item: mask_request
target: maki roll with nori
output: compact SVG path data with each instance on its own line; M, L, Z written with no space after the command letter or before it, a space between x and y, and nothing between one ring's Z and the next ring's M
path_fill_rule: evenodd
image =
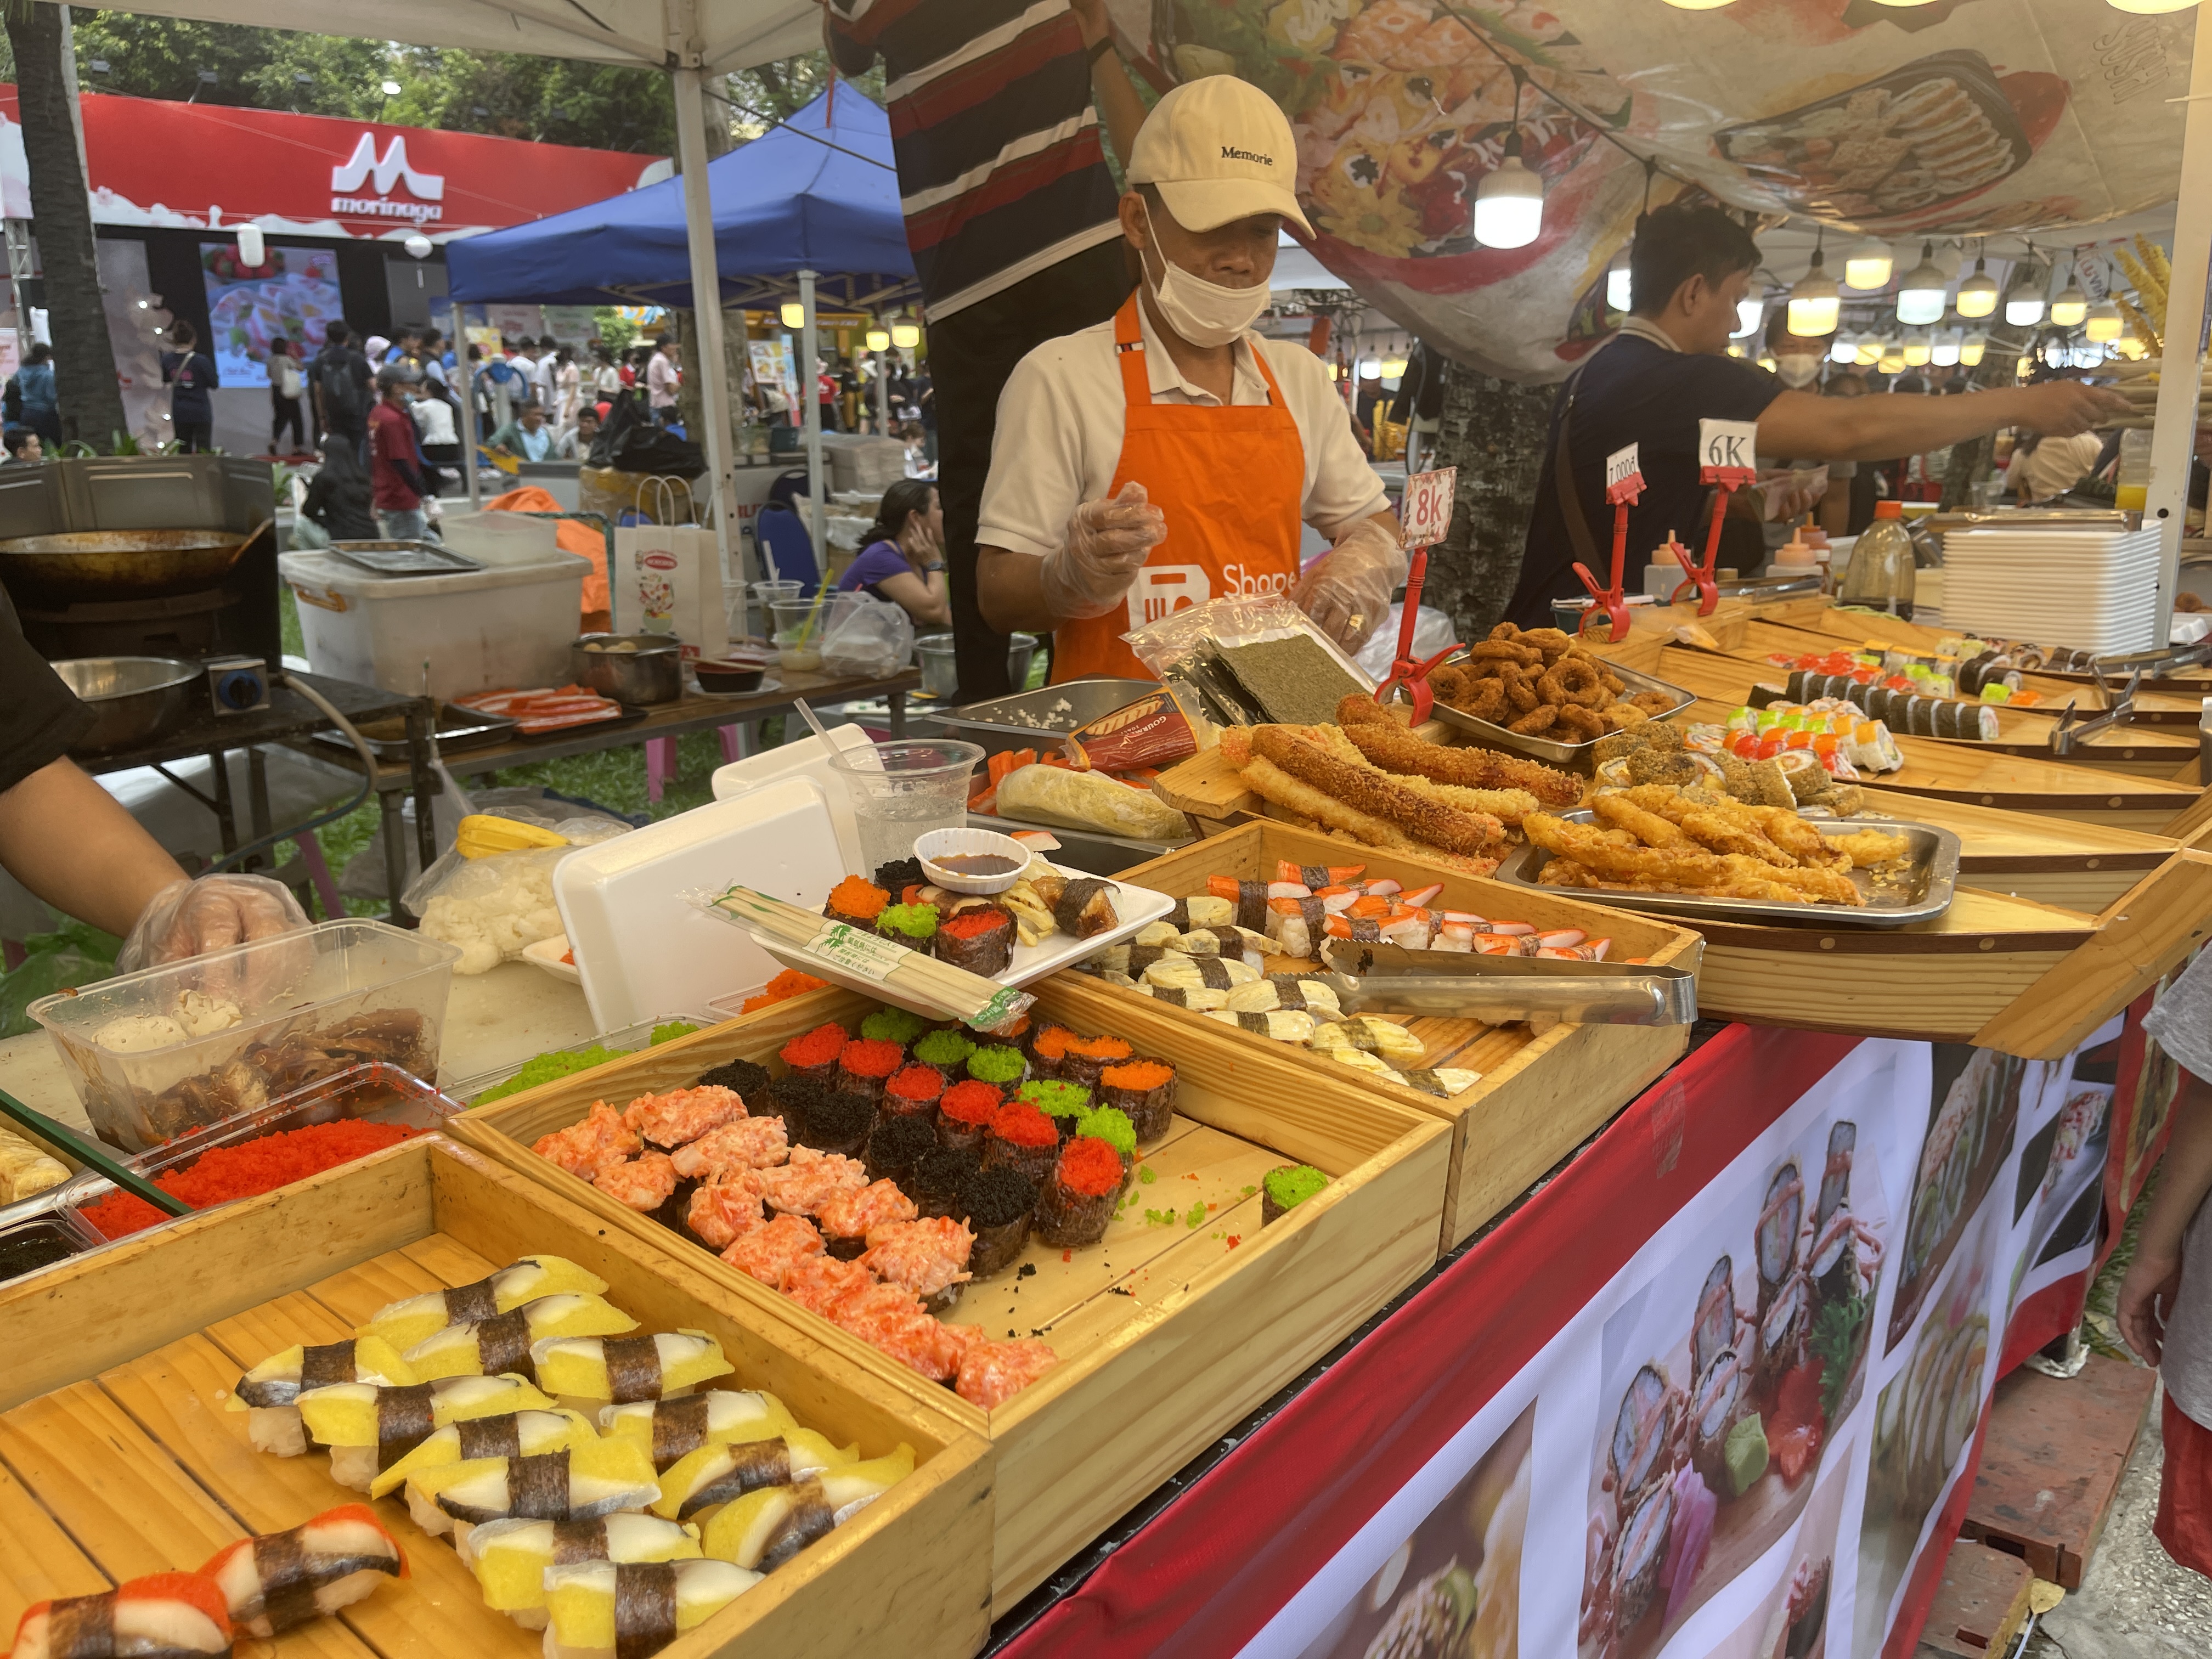
M760 1100L767 1091L771 1079L766 1068L753 1062L743 1060L733 1060L712 1068L699 1077L696 1087L720 1086L732 1090L747 1103L749 1110L757 1109L753 1103Z
M1079 1039L1066 1045L1060 1065L1060 1077L1090 1090L1097 1087L1105 1066L1133 1058L1134 1047L1124 1039L1112 1035Z
M922 1218L948 1216L959 1218L962 1186L978 1168L978 1153L975 1149L940 1146L918 1157L904 1185Z
M1079 1136L1062 1149L1049 1176L1042 1182L1035 1217L1035 1232L1040 1242L1053 1248L1074 1248L1097 1243L1103 1236L1122 1189L1124 1168L1117 1151L1104 1140Z
M1125 1193L1135 1176L1137 1142L1133 1127L1125 1114L1112 1107L1094 1107L1085 1109L1078 1117L1075 1127L1076 1135L1103 1140L1113 1146L1121 1160L1123 1170L1122 1189Z
M1039 1079L1025 1083L1017 1093L1016 1099L1037 1107L1054 1121L1062 1144L1074 1136L1076 1118L1091 1104L1091 1091L1079 1085L1064 1080Z
M795 1136L793 1144L811 1148L821 1152L857 1158L863 1151L875 1121L875 1103L864 1095L838 1091L823 1091L806 1108L804 1129Z
M834 1077L840 1056L848 1039L844 1028L834 1023L827 1023L786 1042L778 1054L792 1073L827 1082Z
M1060 1137L1054 1121L1036 1106L1024 1102L1012 1102L1002 1107L994 1118L983 1143L983 1168L1013 1167L1042 1188L1049 1177L1060 1147Z
M1030 1066L1021 1049L1000 1043L978 1048L967 1058L966 1069L968 1077L1008 1092L1018 1085L1028 1073Z
M865 1017L860 1027L860 1036L866 1039L891 1042L903 1048L916 1040L928 1027L928 1022L922 1017L906 1009L887 1006Z
M1281 1165L1267 1171L1261 1181L1262 1225L1267 1225L1326 1188L1329 1181L1325 1173L1311 1165Z
M934 937L935 955L948 964L986 978L993 978L1008 970L1018 939L1012 913L998 905L980 905L960 909L943 921Z
M916 903L888 906L877 920L876 931L878 936L899 945L927 953L932 951L933 940L940 924L938 906Z
M926 1032L913 1044L912 1055L917 1062L933 1066L939 1072L946 1086L952 1085L966 1075L964 1068L968 1058L976 1051L977 1044L957 1030L945 1029Z
M1050 907L1058 929L1077 939L1093 938L1119 927L1120 918L1113 902L1115 883L1092 877L1068 878L1054 874L1036 878L1033 884L1040 897Z
M871 1181L887 1179L905 1182L916 1160L938 1145L937 1132L931 1119L919 1115L881 1116L867 1141L865 1157L866 1170Z
M793 1072L774 1080L769 1086L766 1110L783 1119L787 1145L804 1144L810 1113L831 1093L826 1079L815 1074Z
M1171 1126L1178 1076L1173 1063L1148 1057L1137 1057L1103 1067L1096 1094L1099 1103L1122 1111L1130 1121L1139 1143L1149 1145L1164 1136Z
M1005 1167L975 1172L962 1187L962 1202L975 1240L968 1264L969 1273L977 1279L991 1277L1015 1265L1027 1243L1038 1194L1036 1186L1016 1169Z
M994 1085L973 1079L954 1085L939 1097L936 1116L936 1138L941 1145L979 1156L990 1126L1004 1103L1004 1097Z
M1070 1046L1081 1041L1081 1035L1065 1026L1049 1024L1040 1028L1030 1041L1030 1052L1032 1076L1044 1079L1058 1079L1063 1075L1063 1066Z
M933 1122L938 1102L945 1091L945 1080L939 1070L928 1065L915 1063L904 1066L885 1081L878 1104L879 1119L903 1116L915 1117L926 1123Z
M860 1096L872 1107L881 1097L886 1080L902 1065L905 1057L902 1044L895 1041L863 1037L851 1041L841 1050L833 1083L837 1092Z
M878 866L874 873L875 884L884 889L895 899L902 899L908 889L929 885L929 879L918 858L908 858L889 861Z
M892 902L892 893L855 875L844 878L832 889L823 909L826 918L865 930L873 930L883 911Z

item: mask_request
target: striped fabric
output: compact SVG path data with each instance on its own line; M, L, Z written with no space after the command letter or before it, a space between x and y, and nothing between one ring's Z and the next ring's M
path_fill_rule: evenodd
M1001 291L1060 259L1118 235L1115 189L1107 167L1079 27L1065 0L827 0L836 66L855 75L882 57L908 241L932 317L940 317Z

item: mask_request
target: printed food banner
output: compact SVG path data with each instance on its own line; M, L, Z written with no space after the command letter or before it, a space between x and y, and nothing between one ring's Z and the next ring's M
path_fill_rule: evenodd
M265 386L270 384L267 365L270 347L279 337L289 341L298 354L311 358L324 344L328 323L343 315L333 249L267 246L261 265L246 265L234 240L201 243L201 262L212 334L207 348L215 361L224 388Z
M1652 199L1668 200L1688 179L1729 204L1892 239L2032 232L2069 242L2094 240L2097 222L2171 201L2177 187L2193 13L2141 18L2082 0L1944 0L1906 8L1866 0L1745 0L1706 12L1637 0L1109 0L1115 27L1158 87L1208 74L1234 73L1267 89L1290 115L1298 141L1297 191L1316 231L1319 258L1397 321L1453 356L1510 380L1554 380L1601 334L1604 270L1629 238L1644 197L1644 155L1665 167ZM1500 162L1515 121L1513 63L1528 66L1520 108L1524 161L1546 183L1543 232L1526 248L1495 251L1472 241L1471 208L1478 181Z
M1013 1654L1224 1654L1261 1659L1856 1659L1910 1652L1969 1491L1987 1401L2001 1372L2075 1324L2099 1242L2122 1021L2062 1062L2030 1062L1972 1048L1730 1028L1649 1091L1577 1160L1249 1437L1028 1634Z

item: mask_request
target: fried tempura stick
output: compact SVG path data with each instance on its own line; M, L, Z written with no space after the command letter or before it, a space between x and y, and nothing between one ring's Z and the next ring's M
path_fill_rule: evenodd
M1385 776L1389 782L1466 812L1493 816L1505 824L1516 825L1528 812L1540 809L1538 799L1526 790L1471 788L1435 782L1425 777L1389 771L1371 763L1344 728L1324 726L1315 729L1315 739L1334 757L1350 765Z
M1548 805L1571 806L1580 801L1583 786L1579 779L1540 763L1479 748L1450 746L1431 743L1393 726L1346 724L1346 736L1370 762L1389 773L1422 775L1437 783L1469 788L1524 790Z
M1733 854L1724 860L1735 878L1771 883L1835 904L1854 907L1864 905L1865 900L1847 874L1833 869L1784 868Z
M1504 843L1503 825L1493 817L1464 812L1416 793L1380 772L1352 766L1328 753L1323 748L1279 727L1262 727L1255 731L1254 750L1284 772L1362 814L1383 820L1413 839L1463 855L1481 857Z
M1680 821L1680 830L1698 842L1722 854L1740 855L1785 868L1795 868L1799 861L1765 836L1753 823L1709 808L1686 811Z
M1553 854L1576 860L1603 876L1618 879L1644 877L1701 888L1720 881L1728 875L1727 866L1715 854L1690 848L1626 848L1610 842L1595 826L1574 824L1548 813L1528 814L1522 827L1528 840Z
M1391 711L1379 705L1367 693L1348 693L1340 700L1335 712L1337 724L1347 727L1361 724L1402 728L1401 721Z
M1496 870L1498 860L1486 856L1467 856L1417 841L1385 821L1357 810L1282 770L1265 757L1255 756L1241 774L1246 784L1270 802L1312 822L1332 835L1373 846L1412 854L1473 874L1488 875Z
M1673 823L1616 794L1601 793L1593 797L1590 806L1597 817L1628 831L1639 841L1652 847L1686 846L1693 844L1690 836Z
M1828 838L1829 844L1848 855L1853 867L1865 868L1904 856L1911 845L1905 836L1868 829L1848 836Z

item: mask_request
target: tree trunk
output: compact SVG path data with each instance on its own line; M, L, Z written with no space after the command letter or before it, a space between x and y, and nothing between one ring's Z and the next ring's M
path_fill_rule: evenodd
M1989 474L1995 434L1986 434L1953 446L1939 505L1946 510L1969 506L1972 484ZM2007 325L1990 331L1982 362L1967 372L1968 380L1979 389L2002 388L2016 383L2016 362L2027 346L2033 331Z
M1453 520L1446 540L1431 551L1422 601L1451 617L1461 641L1481 640L1503 617L1519 580L1525 538L1544 455L1544 442L1555 387L1498 380L1455 362L1446 368L1440 426L1430 465L1458 467Z
M64 61L65 45L63 10L57 4L9 4L5 22L14 55L35 232L54 348L58 405L64 434L106 451L127 428L101 291L88 188L77 147ZM27 312L19 297L19 313L27 329Z

